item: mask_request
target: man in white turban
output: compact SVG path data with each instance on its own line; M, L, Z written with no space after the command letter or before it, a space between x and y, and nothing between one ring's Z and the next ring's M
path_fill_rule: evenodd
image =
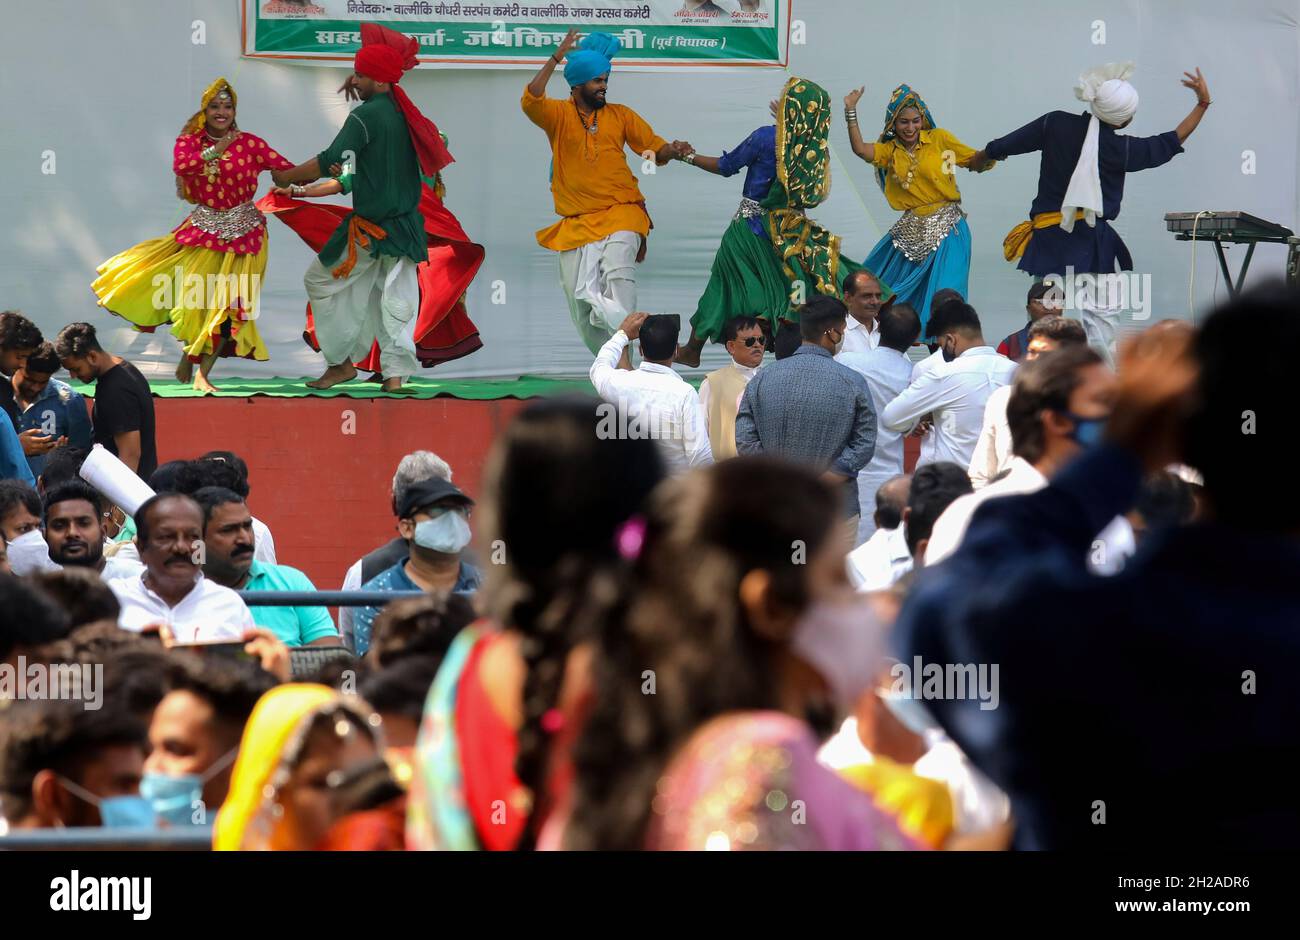
M1004 256L1038 280L1050 279L1066 302L1066 315L1077 310L1091 344L1113 367L1117 327L1129 300L1128 280L1115 272L1133 270L1131 254L1109 223L1119 215L1126 174L1163 165L1180 152L1212 101L1202 72L1186 73L1181 83L1197 95L1197 104L1174 130L1152 137L1133 137L1117 133L1134 119L1140 96L1128 80L1135 69L1131 62L1098 66L1081 75L1074 93L1090 107L1083 114L1055 110L990 143L974 159L1004 160L1013 155L1038 151L1042 153L1038 190L1026 221L1016 226L1004 241Z

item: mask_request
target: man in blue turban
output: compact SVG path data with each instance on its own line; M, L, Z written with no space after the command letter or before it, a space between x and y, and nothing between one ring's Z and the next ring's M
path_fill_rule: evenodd
M641 160L653 159L658 166L694 152L688 142L665 142L633 109L605 101L613 59L621 47L618 38L596 32L577 42L577 30L570 30L554 55L541 67L525 90L520 104L526 116L546 133L552 149L551 188L559 221L537 233L538 244L559 254L561 279L576 328L593 355L614 338L625 316L636 311L635 265L644 259L646 242L651 226L644 199L624 152L626 146ZM545 97L546 84L567 52L564 75L571 92L566 100Z

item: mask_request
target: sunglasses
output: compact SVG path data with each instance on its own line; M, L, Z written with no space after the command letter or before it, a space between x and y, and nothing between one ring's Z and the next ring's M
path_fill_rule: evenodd
M762 335L757 336L751 336L744 339L743 343L746 348L752 348L756 345L762 346L766 346L766 337Z

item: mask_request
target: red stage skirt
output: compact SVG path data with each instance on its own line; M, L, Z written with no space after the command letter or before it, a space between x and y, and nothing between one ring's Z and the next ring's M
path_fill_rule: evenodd
M419 263L420 304L415 331L416 353L423 367L427 368L468 355L482 346L478 331L468 316L464 301L465 293L483 263L486 249L470 240L455 217L429 187L424 185L420 208L428 238L428 261ZM313 251L319 252L350 209L340 205L295 199L270 193L255 204L264 213L274 215L300 236ZM355 364L360 369L381 373L378 343L374 343L368 357ZM304 340L318 352L311 307L307 304Z

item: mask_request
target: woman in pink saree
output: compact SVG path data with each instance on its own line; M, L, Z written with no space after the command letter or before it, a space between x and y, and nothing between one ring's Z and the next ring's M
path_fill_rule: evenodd
M805 469L768 459L741 457L669 480L653 493L644 517L625 525L618 544L629 561L620 583L599 586L604 610L589 634L599 638L592 663L593 706L574 749L575 783L567 813L550 818L538 843L541 848L688 850L859 850L920 848L871 797L816 762L818 717L847 712L872 685L881 663L882 633L866 600L849 589L844 562L847 542L831 488Z

